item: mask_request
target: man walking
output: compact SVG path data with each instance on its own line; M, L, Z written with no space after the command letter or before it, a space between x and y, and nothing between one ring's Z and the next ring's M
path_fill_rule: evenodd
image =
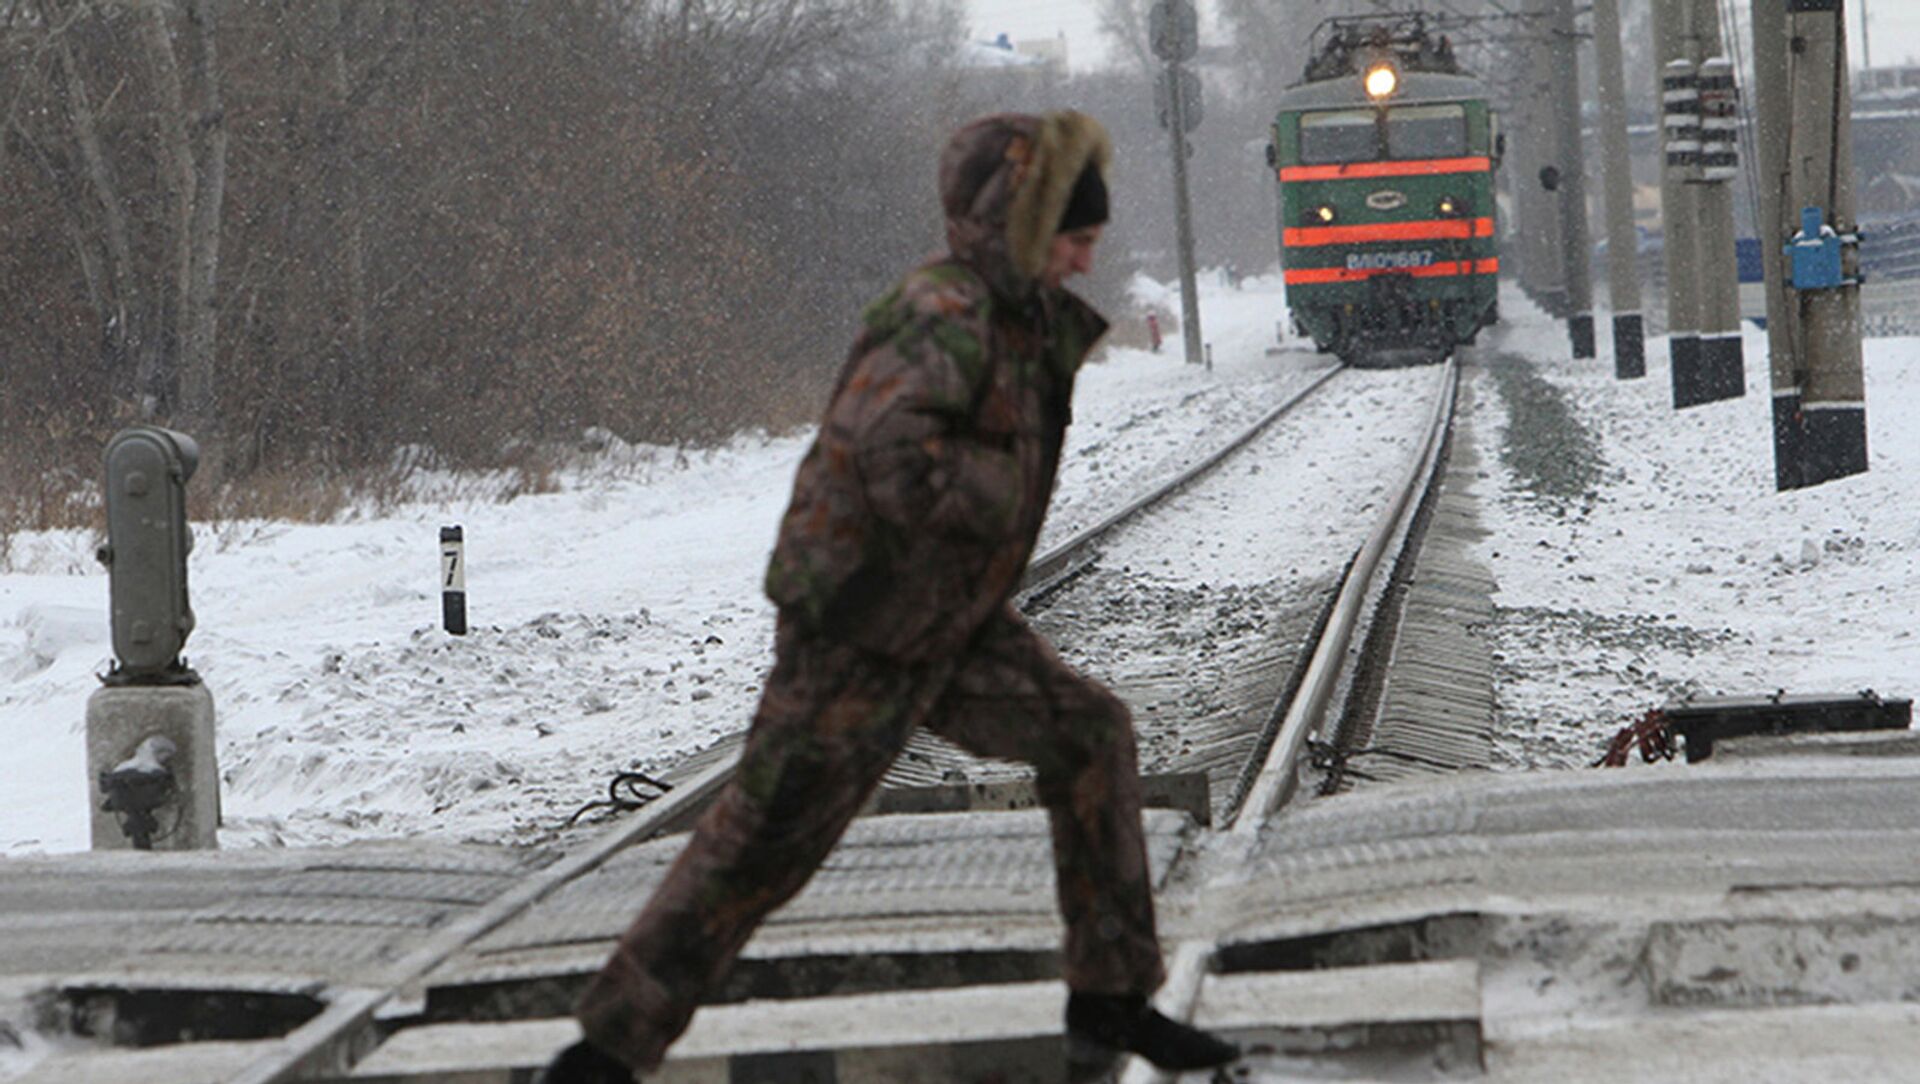
M1076 371L1107 323L1061 284L1088 271L1108 213L1109 138L1095 120L1070 112L982 117L954 134L938 172L950 253L915 270L869 309L812 447L801 464L765 583L777 607L776 658L735 775L577 1006L586 1039L560 1053L547 1071L548 1084L619 1084L656 1068L702 998L719 984L758 923L806 884L918 725L981 755L1029 761L1050 817L1065 945L1070 1076L1093 1078L1130 1050L1167 1069L1207 1068L1234 1060L1237 1048L1153 1011L1146 998L1163 981L1140 814L1140 787L1129 710L1108 690L1069 669L1009 604L1031 555L1053 487Z

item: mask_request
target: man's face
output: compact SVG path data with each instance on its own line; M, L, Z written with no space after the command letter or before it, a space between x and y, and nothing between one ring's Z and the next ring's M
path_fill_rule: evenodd
M1068 278L1089 272L1092 267L1094 250L1102 235L1104 225L1092 225L1056 234L1051 242L1047 263L1042 276L1043 284L1049 288L1059 288Z

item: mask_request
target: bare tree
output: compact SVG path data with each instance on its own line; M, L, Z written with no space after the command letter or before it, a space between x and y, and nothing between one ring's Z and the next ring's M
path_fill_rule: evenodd
M160 140L164 149L166 190L173 207L173 350L158 356L165 362L140 375L149 413L168 400L168 389L176 388L179 422L196 429L211 421L222 207L225 199L228 138L222 100L212 0L184 0L178 14L184 26L174 27L176 13L157 3L146 8L140 26L158 91ZM186 48L190 61L182 73L175 40Z
M350 29L343 0L324 0L317 10L326 40L326 80L330 96L321 140L326 149L328 202L337 219L337 240L345 284L348 334L340 368L346 377L341 395L353 409L366 405L357 378L369 364L370 321L367 284L367 243L359 172L353 168L355 153L353 129L359 101L348 59Z
M135 260L133 233L116 169L109 158L88 76L76 56L74 42L85 5L62 12L42 0L35 16L18 24L15 51L36 59L50 53L57 63L57 75L42 83L39 77L51 74L30 63L17 69L23 77L15 95L24 97L40 89L64 103L65 131L50 127L31 131L22 120L22 110L9 110L12 132L53 183L73 226L96 315L107 368L117 376L158 370L161 337L156 333L145 276Z
M1230 40L1229 56L1236 82L1244 93L1271 99L1300 78L1308 57L1308 41L1315 25L1325 16L1339 12L1326 5L1273 4L1257 0L1220 0L1219 16Z
M1149 48L1147 14L1148 0L1099 0L1097 7L1098 24L1101 31L1115 47L1117 54L1129 65L1143 72L1152 73L1158 66Z
M409 0L0 0L0 216L0 428L0 470L91 458L114 426L143 413L193 427L211 480L388 462L399 445L432 447L443 461L479 463L598 424L643 441L709 440L745 425L785 425L811 419L861 305L941 237L929 163L953 123L991 101L1017 105L954 66L956 12L887 0L556 0L535 8L509 0L448 4Z
M71 227L79 271L95 313L103 360L117 387L149 417L170 413L179 396L205 401L212 364L227 140L222 115L217 54L209 0L187 0L181 10L159 2L138 10L118 5L37 0L31 8L13 4L7 13L5 50L16 59L6 120L8 140L38 167ZM163 183L157 199L128 179L140 173L148 140L157 145ZM145 81L122 65L122 36L136 33L149 66ZM183 72L178 59L177 45L188 46L190 62ZM156 234L166 271L152 266Z

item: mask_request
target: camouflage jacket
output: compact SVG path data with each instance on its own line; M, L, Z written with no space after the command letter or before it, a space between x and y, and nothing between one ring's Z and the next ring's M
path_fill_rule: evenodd
M955 652L1015 591L1035 544L1054 483L1076 371L1107 324L1075 295L1039 284L1045 253L1071 184L1088 161L1105 162L1105 136L1094 122L1069 112L1044 117L1000 116L976 122L957 134L942 163L942 197L948 213L950 255L919 267L865 312L861 332L840 375L817 438L801 464L766 579L768 596L806 629L905 662Z

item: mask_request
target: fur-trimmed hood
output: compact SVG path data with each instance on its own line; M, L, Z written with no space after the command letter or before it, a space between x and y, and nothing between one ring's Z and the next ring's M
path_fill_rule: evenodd
M960 129L949 142L940 162L940 192L947 219L949 245L955 257L981 274L994 288L1017 298L1029 293L1045 269L1049 248L1076 181L1089 162L1096 163L1104 179L1112 158L1111 141L1100 123L1074 110L1037 115L1001 114L979 118Z

